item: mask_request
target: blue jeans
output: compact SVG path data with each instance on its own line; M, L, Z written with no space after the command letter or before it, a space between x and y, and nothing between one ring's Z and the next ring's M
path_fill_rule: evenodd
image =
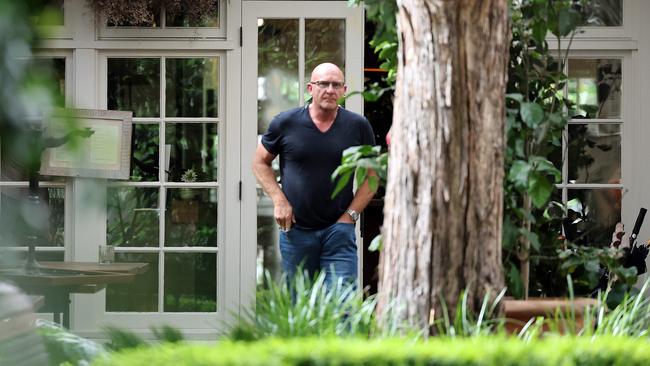
M317 272L325 272L325 282L330 285L336 278L341 278L347 282L356 282L357 276L357 250L354 224L344 223L336 223L328 227L318 230L309 230L294 228L287 232L280 232L280 249L283 269L288 279L293 279L299 266L312 278Z

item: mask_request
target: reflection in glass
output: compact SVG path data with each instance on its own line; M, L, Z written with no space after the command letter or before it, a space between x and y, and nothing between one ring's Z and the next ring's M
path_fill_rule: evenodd
M216 302L216 292L217 288L216 265L217 255L213 253L165 253L164 302L164 311L169 312L213 312L217 311Z
M134 123L132 131L132 148L130 168L131 168L130 181L158 181L159 177L159 172L158 168L159 162L159 126L156 124L142 124Z
M190 182L218 181L218 125L215 123L167 123L165 133L166 135L165 140L168 147L169 157L169 164L166 170L167 174L167 181L182 182L192 183ZM190 175L186 174L191 170L195 173L196 177L192 180Z
M107 93L107 104L109 110L116 110L133 111L133 117L158 117L160 113L160 58L108 58Z
M65 188L39 188L40 205L43 210L36 215L27 213L27 200L29 188L25 187L0 187L0 246L27 246L31 236L35 237L36 246L53 247L53 246L64 247Z
M166 58L166 117L218 117L219 58Z
M167 192L165 216L165 246L188 246L217 247L217 208L218 188L168 188Z
M568 189L568 200L578 198L587 212L587 219L577 224L578 234L578 243L583 245L600 246L609 246L616 223L621 222L621 205L622 189Z
M569 137L568 150L568 161L569 173L568 178L570 183L621 183L621 136L619 124L570 124L568 128Z
M12 267L17 264L21 264L25 262L27 258L27 250L10 250L4 249L0 245L0 268L5 267ZM37 262L60 262L64 260L64 251L58 250L59 251L40 250L35 251L35 258Z
M591 16L584 25L587 26L621 26L623 23L622 0L592 0L580 5L576 4L575 6L580 9L586 14L592 14ZM575 4L579 1L573 0Z
M328 62L336 64L342 70L345 76L345 19L305 19L305 72L304 79L305 83L310 82L311 73L314 68L321 63ZM305 99L309 98L309 94L305 93Z
M281 277L281 258L278 245L279 235L278 226L274 218L273 204L271 199L261 188L257 188L257 269L257 283L261 285L264 281L264 272L267 271L275 281Z
M196 21L197 16L189 16L185 1L179 3L180 10L171 12L168 10L166 13L166 27L219 27L219 0L211 0L211 11L207 14L198 14L201 18ZM174 4L174 2L170 2L170 4Z
M620 59L570 59L568 63L568 74L569 78L568 85L569 100L577 104L574 110L570 111L573 118L621 118L622 78L622 65Z
M258 133L265 133L273 117L282 111L299 106L298 52L298 31L299 23L298 19L258 19Z
M158 199L159 193L157 188L121 187L112 187L107 189L107 244L118 246L159 246L159 220Z
M123 284L108 284L106 292L106 311L113 312L158 312L158 253L115 253L116 263L131 262L148 263L148 267L146 272L138 274L132 282Z

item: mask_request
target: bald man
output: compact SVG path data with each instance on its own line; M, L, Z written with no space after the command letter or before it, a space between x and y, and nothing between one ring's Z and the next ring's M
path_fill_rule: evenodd
M339 277L348 282L357 282L357 251L354 228L360 214L374 195L365 181L354 194L351 181L334 199L330 198L335 186L329 177L340 164L343 150L352 146L375 144L372 128L366 118L343 108L337 102L347 90L342 71L334 64L322 63L313 70L307 89L313 100L305 106L292 109L281 113L272 120L268 130L263 136L253 159L253 171L259 183L274 203L274 217L280 229L280 248L283 270L290 280L300 265L311 276L318 272L325 272L327 284ZM280 160L281 187L277 182L270 163L279 155Z

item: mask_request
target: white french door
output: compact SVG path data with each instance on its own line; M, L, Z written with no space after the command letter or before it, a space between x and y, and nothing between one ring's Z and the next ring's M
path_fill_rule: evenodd
M250 167L251 161L260 136L264 133L273 117L281 111L304 104L306 97L306 84L314 67L323 62L332 62L340 66L344 73L349 92L361 91L363 87L364 16L362 6L351 7L344 1L242 1L242 8L242 138L242 155L241 295L242 304L254 303L255 287L265 269L277 275L279 271L279 255L277 251L277 227L273 222L271 200L258 188ZM346 100L345 108L358 113L363 113L363 100L358 94Z

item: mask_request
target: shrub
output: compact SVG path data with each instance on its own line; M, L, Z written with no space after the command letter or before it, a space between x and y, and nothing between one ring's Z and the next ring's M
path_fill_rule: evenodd
M197 365L266 365L336 365L340 366L369 365L444 365L448 366L461 365L540 365L650 365L650 348L647 341L622 337L618 338L611 337L594 339L566 337L556 337L526 342L512 338L493 337L489 338L470 338L462 339L438 338L425 342L417 342L395 339L371 340L330 338L326 339L296 339L290 340L270 339L258 342L222 342L215 346L203 345L165 345L158 347L125 351L97 361L95 366L164 365L184 366Z

